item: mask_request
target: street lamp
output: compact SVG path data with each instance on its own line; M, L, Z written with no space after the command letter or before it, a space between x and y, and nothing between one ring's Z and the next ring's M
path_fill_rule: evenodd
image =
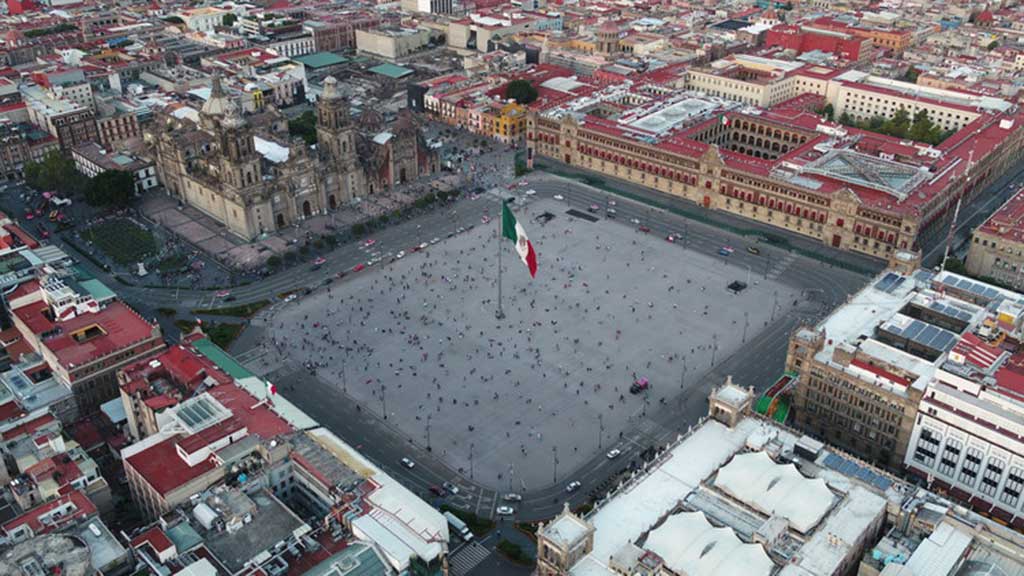
M553 482L557 484L557 466L558 462L557 453L557 446L552 446L553 456Z
M432 415L428 413L427 418L426 430L427 450L432 452L430 436L431 420Z
M386 400L385 395L386 386L381 382L380 394L382 406L382 415L384 420L387 420Z
M470 463L470 478L473 479L474 475L474 470L473 459L475 443L470 443L470 453L469 457Z
M598 417L599 421L599 451L603 449L603 414L599 413Z
M746 311L744 311L744 327L743 331L742 342L745 343L747 332L749 326L749 322L748 319L749 313Z
M711 366L714 367L715 363L716 356L717 350L717 332L713 336L712 355Z

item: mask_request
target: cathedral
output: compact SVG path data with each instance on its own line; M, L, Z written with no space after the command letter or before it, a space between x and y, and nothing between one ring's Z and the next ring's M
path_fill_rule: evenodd
M285 228L315 215L324 214L355 198L382 192L438 170L438 161L425 144L415 117L406 110L389 127L380 114L369 108L354 119L334 77L327 78L316 106L317 146L311 147L288 134L286 117L272 107L252 115L243 115L237 102L224 93L219 77L214 76L210 95L198 116L198 122L162 114L152 125L146 139L151 144L157 173L168 194L216 219L244 241Z

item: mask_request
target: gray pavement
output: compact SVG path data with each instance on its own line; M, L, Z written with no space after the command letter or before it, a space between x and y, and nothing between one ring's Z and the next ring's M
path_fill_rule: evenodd
M801 291L773 278L750 277L750 288L734 295L725 288L733 280L747 281L751 271L729 258L667 242L664 238L639 232L622 220L587 221L565 215L566 204L546 198L518 211L539 253L540 271L533 281L505 241L505 321L496 321L496 225L483 226L282 308L268 320L277 353L262 356L258 369L267 373L285 363L320 364L319 379L343 392L422 446L429 446L453 469L484 486L525 491L563 480L597 451L615 445L656 406L673 402L712 368L791 309ZM648 378L653 386L646 395L630 395L628 386L637 377ZM546 226L531 219L545 210L556 215Z

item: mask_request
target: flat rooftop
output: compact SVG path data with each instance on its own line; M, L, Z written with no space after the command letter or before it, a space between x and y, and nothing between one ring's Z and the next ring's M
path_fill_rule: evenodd
M255 506L251 521L236 531L226 530L206 533L205 546L233 573L238 572L251 560L292 536L309 530L308 526L268 491L261 490L249 496Z

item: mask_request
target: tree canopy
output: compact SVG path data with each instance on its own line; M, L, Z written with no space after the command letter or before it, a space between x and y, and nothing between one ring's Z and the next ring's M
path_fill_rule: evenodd
M237 16L233 13L228 12L222 18L222 25L229 28L233 26L237 20Z
M313 112L307 110L297 117L288 121L288 125L289 133L293 136L301 136L308 145L312 145L317 143L316 118Z
M85 190L85 199L89 205L118 208L127 206L134 195L134 178L132 172L108 170L99 174L90 180Z
M78 172L75 168L74 162L70 159L58 152L54 151L48 154L39 162L30 162L25 165L24 170L25 180L32 188L42 191L55 191L62 195L74 195L84 190L88 182L87 178Z
M874 116L865 121L857 121L845 112L840 116L838 121L842 124L903 139L907 138L916 141L935 145L940 143L954 133L954 131L945 131L931 120L926 110L918 110L912 118L906 108L900 107L892 119L886 119L881 116Z
M528 104L536 100L538 96L538 90L527 80L518 79L510 82L507 87L506 92L506 98L514 99L518 103L522 105Z

